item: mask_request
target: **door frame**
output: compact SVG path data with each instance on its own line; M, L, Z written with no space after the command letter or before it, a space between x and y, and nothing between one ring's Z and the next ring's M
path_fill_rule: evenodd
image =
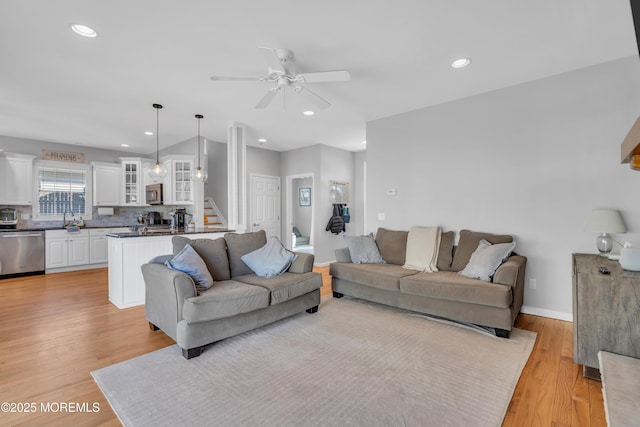
M311 186L311 222L310 245L314 245L316 200L316 181L314 173L310 172L308 173L289 175L286 176L285 206L285 221L286 227L284 231L285 240L284 241L287 248L291 250L293 249L293 242L291 236L291 231L293 224L293 203L297 203L297 200L294 200L292 192L293 179L306 178L311 178L312 181Z
M249 218L248 227L249 231L255 231L252 225L256 222L253 216L254 194L254 188L253 184L255 178L261 178L276 179L278 184L278 194L277 198L276 205L279 210L278 214L278 218L280 234L280 239L282 242L282 210L281 205L282 197L282 193L281 176L274 176L263 174L255 173L251 173L249 181Z

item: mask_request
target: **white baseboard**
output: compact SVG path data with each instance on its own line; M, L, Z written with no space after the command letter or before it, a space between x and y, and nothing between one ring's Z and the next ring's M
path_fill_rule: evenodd
M314 263L314 266L319 267L326 267L330 265L332 263L336 261L334 260L335 261L331 261L319 263Z
M573 322L573 317L572 313L567 313L548 310L535 307L523 306L521 308L521 312L527 314L551 318L566 321Z

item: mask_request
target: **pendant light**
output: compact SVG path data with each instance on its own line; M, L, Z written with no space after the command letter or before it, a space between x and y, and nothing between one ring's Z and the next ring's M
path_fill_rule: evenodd
M193 169L191 173L191 177L192 181L202 182L206 182L208 175L206 171L201 167L200 148L200 121L204 116L200 114L196 114L195 116L198 120L198 139L197 143L198 151L198 164L197 168Z
M148 169L148 174L151 179L161 179L165 177L168 172L167 168L165 164L160 162L159 159L159 110L163 108L163 106L159 104L153 104L153 106L156 110L156 160L155 165Z

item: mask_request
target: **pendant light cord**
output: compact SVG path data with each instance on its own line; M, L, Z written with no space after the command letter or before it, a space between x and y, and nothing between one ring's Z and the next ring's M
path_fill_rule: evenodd
M200 150L200 121L204 116L200 114L196 114L195 116L198 120L198 139L197 143L198 153L198 168L196 169L200 170L201 169Z
M160 104L153 104L153 106L156 110L156 165L159 165L159 109L161 109L164 107Z

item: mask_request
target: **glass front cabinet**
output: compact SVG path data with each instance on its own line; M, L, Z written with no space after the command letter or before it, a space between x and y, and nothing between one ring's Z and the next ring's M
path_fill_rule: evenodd
M144 198L143 168L141 159L133 159L121 158L122 178L122 193L123 197L122 202L122 206L142 206L146 204Z
M163 194L164 200L164 204L177 205L189 205L194 204L191 177L191 172L194 166L194 156L176 156L163 158L168 169L168 174L164 182Z

